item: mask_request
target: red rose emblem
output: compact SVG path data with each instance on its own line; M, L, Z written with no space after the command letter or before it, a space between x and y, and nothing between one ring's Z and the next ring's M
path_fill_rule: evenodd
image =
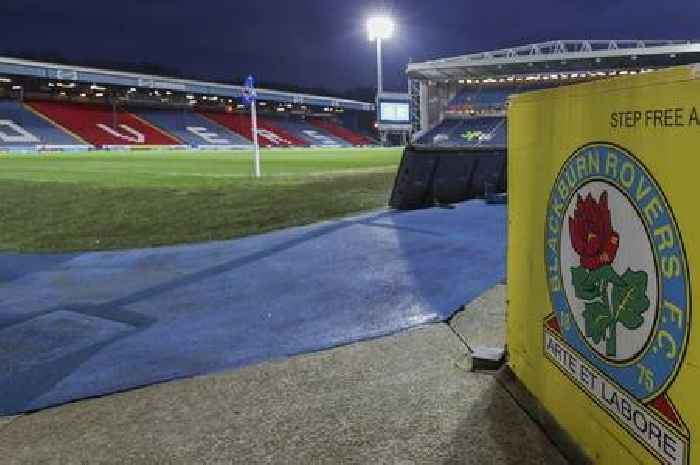
M579 194L573 218L569 217L569 227L571 244L580 257L581 266L589 270L594 270L613 262L619 247L619 234L612 230L611 213L608 207L608 199L606 191L601 194L599 201L595 200L589 192L584 201Z

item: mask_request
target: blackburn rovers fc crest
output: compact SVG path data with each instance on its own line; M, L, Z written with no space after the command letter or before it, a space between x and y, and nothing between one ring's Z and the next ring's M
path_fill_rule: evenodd
M565 163L552 188L546 214L545 261L552 313L544 322L544 355L662 463L688 464L690 451L689 432L667 392L683 363L690 327L690 285L685 253L680 232L671 208L660 187L645 167L632 154L617 146L601 143L586 146L578 150Z

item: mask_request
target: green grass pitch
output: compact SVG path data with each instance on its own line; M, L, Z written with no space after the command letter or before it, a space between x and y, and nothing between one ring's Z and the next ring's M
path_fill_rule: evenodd
M254 179L252 175L252 151L165 151L40 154L0 154L0 250L31 252L47 252L133 248L227 239L303 224L385 206L401 155L401 149L271 149L261 151L263 179Z

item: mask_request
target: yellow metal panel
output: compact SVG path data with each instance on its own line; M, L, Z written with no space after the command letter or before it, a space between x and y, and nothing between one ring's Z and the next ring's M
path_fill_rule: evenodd
M510 367L597 464L700 464L694 441L700 426L700 343L692 334L693 321L700 317L691 307L697 284L692 265L700 259L700 84L694 66L528 93L514 98L509 111L509 174L508 339Z

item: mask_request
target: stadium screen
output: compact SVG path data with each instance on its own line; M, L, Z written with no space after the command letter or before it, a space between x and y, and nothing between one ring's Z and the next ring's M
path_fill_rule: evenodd
M409 102L394 102L382 101L380 104L380 121L390 123L409 123L410 121Z

